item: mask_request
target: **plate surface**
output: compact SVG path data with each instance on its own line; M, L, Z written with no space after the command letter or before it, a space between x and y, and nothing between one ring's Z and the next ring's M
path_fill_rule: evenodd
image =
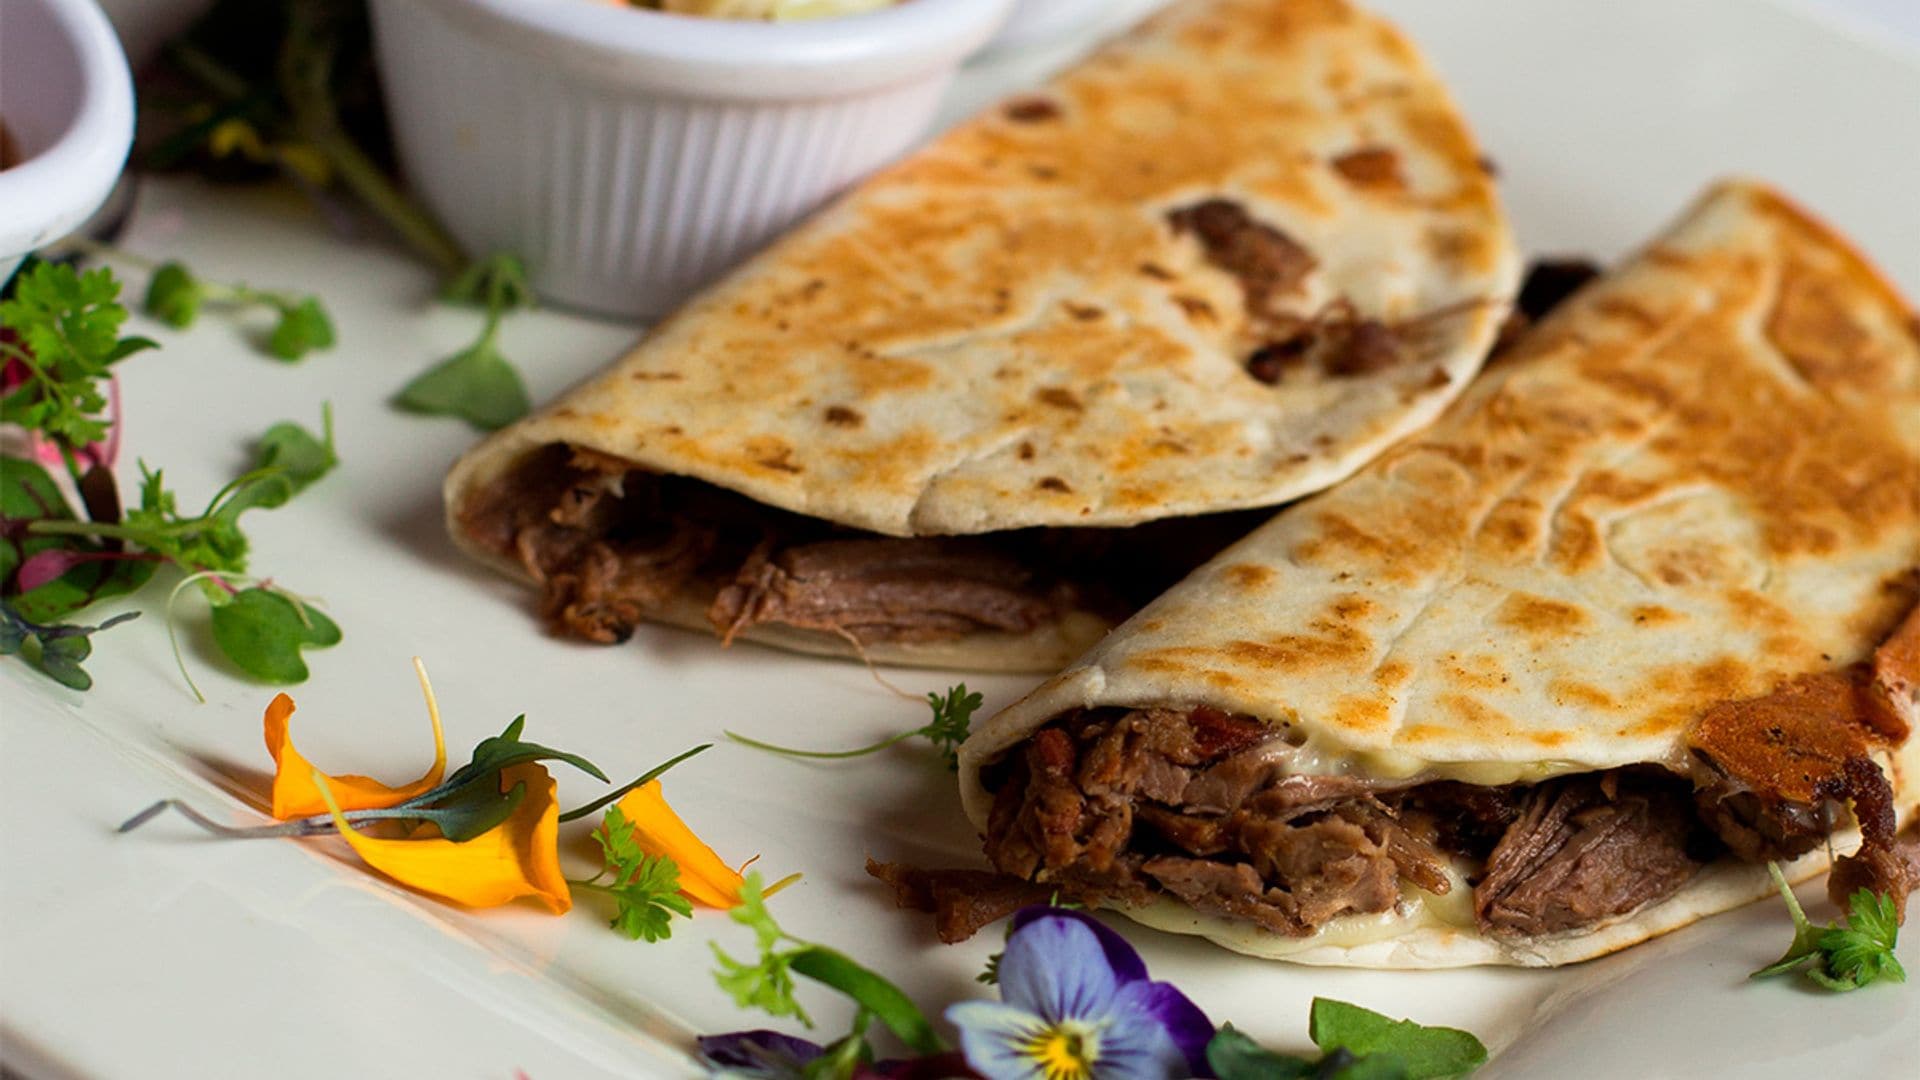
M16 663L0 664L0 1042L7 1064L31 1076L536 1077L683 1075L691 1034L763 1025L714 988L708 941L744 952L750 935L709 911L655 946L618 939L590 909L558 920L526 907L473 915L425 901L352 868L332 842L211 843L174 818L121 838L113 825L157 797L179 796L214 814L242 817L264 774L259 715L273 691L224 676L194 631L185 650L210 703L196 706L173 671L163 619L152 612L100 638L91 693L68 694ZM427 305L428 275L386 249L341 243L292 195L149 182L125 246L182 259L210 278L299 286L323 294L337 318L340 346L290 368L252 354L233 325L212 317L124 367L128 442L193 502L239 470L250 438L283 417L316 423L320 401L334 403L343 467L288 507L249 518L257 568L327 602L347 640L311 657L315 678L294 690L302 751L331 770L415 776L428 747L408 657L422 655L433 672L456 756L524 710L532 738L590 755L614 775L629 775L725 729L820 746L853 745L921 722L925 707L896 698L860 668L650 629L616 650L564 644L538 634L519 590L469 567L441 532L439 476L471 438L459 424L396 415L383 402L414 371L466 342L473 316ZM1646 238L1716 175L1739 172L1771 179L1853 235L1912 296L1920 283L1920 61L1837 32L1801 10L1753 0L1398 0L1378 4L1412 31L1447 76L1500 168L1526 250L1615 256ZM1348 972L1264 964L1118 922L1158 976L1176 981L1209 1011L1279 1047L1304 1048L1307 1001L1319 994L1474 1031L1500 1054L1482 1076L1889 1075L1911 1063L1920 1004L1915 984L1838 997L1743 978L1785 947L1788 923L1775 905L1756 905L1598 962L1558 971ZM791 932L841 946L930 1003L967 998L996 933L954 948L935 945L924 917L898 912L860 870L865 855L947 865L979 857L950 778L929 753L904 748L839 767L802 766L723 744L671 776L672 801L725 857L807 877L776 904ZM597 368L633 338L632 328L543 311L509 319L503 343L543 398ZM968 679L994 709L1015 699L1031 679ZM842 1029L847 1014L820 996L807 999L825 1034ZM945 686L939 674L900 671L887 676L913 693ZM979 100L1007 76L985 67L955 101ZM564 804L590 799L594 784L562 777ZM1920 972L1913 933L1900 954Z

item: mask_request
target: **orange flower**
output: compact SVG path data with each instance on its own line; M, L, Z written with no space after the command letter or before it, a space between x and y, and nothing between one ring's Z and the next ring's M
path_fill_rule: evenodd
M277 819L284 820L329 812L329 800L312 778L320 774L291 743L288 720L296 709L293 700L282 692L269 704L264 717L264 740L276 766L273 782L271 813ZM416 657L414 664L426 701L435 743L435 761L426 774L410 784L392 787L362 775L326 776L334 801L345 811L386 808L421 795L439 784L446 769L446 751L439 709L423 665Z
M332 794L329 780L314 769L310 777L341 835L367 864L397 882L424 893L471 907L496 907L526 895L537 898L556 914L563 914L571 908L571 892L559 866L556 785L545 766L535 763L510 767L501 772L502 793L524 782L527 791L510 816L495 827L465 842L448 841L429 825L418 830L414 839L380 839L355 831L344 817Z
M636 842L647 855L669 857L678 865L680 873L680 891L690 899L710 907L729 909L740 905L741 875L725 864L713 850L696 836L665 800L660 781L654 780L625 794L616 805L631 824Z

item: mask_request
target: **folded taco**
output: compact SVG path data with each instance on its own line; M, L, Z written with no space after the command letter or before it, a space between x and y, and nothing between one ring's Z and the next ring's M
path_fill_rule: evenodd
M1442 421L1327 492L1287 509L1118 628L1097 649L986 724L960 751L964 800L998 871L1249 953L1315 963L1392 967L1566 963L1604 954L1769 893L1765 860L1782 861L1795 881L1823 871L1836 850L1835 894L1865 886L1902 899L1917 877L1895 844L1920 799L1920 609L1920 327L1911 308L1842 240L1766 187L1732 182L1715 188L1646 251L1576 294L1498 360Z
M1396 29L1340 0L1186 0L1044 88L994 107L853 192L666 320L622 361L467 454L445 485L450 531L470 554L540 587L549 625L587 640L619 641L644 619L870 660L1055 671L1118 620L1259 520L1222 521L1223 512L1273 506L1329 485L1435 417L1477 371L1505 316L1518 272L1509 232L1478 150L1439 80Z

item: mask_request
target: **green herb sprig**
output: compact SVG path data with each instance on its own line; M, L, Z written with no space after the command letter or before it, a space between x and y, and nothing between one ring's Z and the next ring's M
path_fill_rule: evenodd
M323 406L321 437L287 421L273 426L257 441L254 467L219 490L198 514L183 513L163 474L142 462L138 504L125 509L112 472L93 448L111 437L106 381L112 365L154 343L119 333L129 315L118 301L121 285L107 267L81 272L68 265L38 261L18 275L12 298L0 304L0 358L25 372L21 385L0 400L0 421L18 425L59 452L87 513L79 516L47 471L29 458L0 457L0 596L15 617L7 641L49 676L81 690L92 684L82 667L92 629L62 620L93 603L141 589L163 561L180 566L214 606L214 642L245 672L269 682L298 682L308 675L299 650L338 642L340 629L308 603L283 589L244 589L249 542L240 524L243 513L282 506L337 465L331 410ZM83 470L83 453L95 462Z
M94 626L68 624L41 625L29 621L7 602L0 600L0 655L19 656L62 685L80 691L88 690L94 681L81 665L92 652L91 635L138 617L139 612L125 612Z
M969 735L971 718L983 704L982 694L969 692L963 682L950 688L944 696L931 692L925 695L932 712L932 720L920 727L891 736L869 745L848 750L828 751L800 749L760 741L728 730L725 735L735 742L757 749L790 757L819 760L848 759L872 754L913 738L925 738L934 746L950 769L957 769L957 749Z
M671 937L673 915L691 917L691 903L679 893L680 866L668 856L650 856L640 848L631 823L617 805L609 809L600 828L591 833L602 854L603 869L590 880L568 880L571 887L611 897L616 902L616 912L608 926L631 940L658 941ZM611 884L600 884L600 879L611 873Z
M1472 1033L1452 1028L1423 1026L1408 1020L1397 1020L1353 1004L1315 997L1310 1010L1309 1036L1324 1055L1316 1061L1267 1051L1231 1025L1224 1025L1207 1046L1207 1060L1218 1080L1424 1080L1465 1075L1483 1065L1489 1058L1485 1047Z
M1752 973L1751 978L1764 978L1799 970L1813 983L1833 992L1848 992L1878 981L1905 982L1905 971L1894 953L1899 926L1897 909L1891 897L1862 888L1850 897L1845 927L1833 923L1824 928L1811 924L1777 863L1769 862L1767 866L1792 916L1796 932L1790 948L1778 961Z
M205 306L211 305L234 313L263 308L275 313L276 323L260 343L266 353L283 361L295 362L313 351L329 349L336 343L332 320L317 296L287 291L262 290L242 284L225 284L203 280L178 261L169 261L153 267L142 309L149 315L181 330L192 326Z
M716 942L712 946L718 965L714 979L741 1007L757 1009L776 1017L791 1017L812 1028L814 1022L796 997L796 976L821 984L851 999L857 1008L849 1035L826 1048L822 1075L839 1076L851 1075L853 1065L872 1058L866 1034L873 1021L878 1021L917 1054L934 1055L949 1049L920 1008L897 986L839 951L795 937L781 928L766 909L760 875L748 873L741 891L742 904L729 913L732 920L753 930L759 954L752 962L733 959Z
M532 404L519 374L498 348L499 329L505 314L533 303L523 264L514 256L497 254L474 264L454 279L442 296L450 302L484 307L485 323L477 340L414 378L393 398L396 407L419 414L457 416L480 430L497 430L529 413Z
M102 382L110 375L109 367L140 351L158 346L144 337L122 337L119 332L127 318L126 309L118 303L120 284L109 269L99 268L82 273L65 264L37 262L17 274L12 297L0 303L0 326L12 331L18 343L0 338L0 362L13 361L26 372L23 382L0 400L0 421L43 434L58 446L76 483L82 478L75 451L106 438L110 425L101 415L109 405Z

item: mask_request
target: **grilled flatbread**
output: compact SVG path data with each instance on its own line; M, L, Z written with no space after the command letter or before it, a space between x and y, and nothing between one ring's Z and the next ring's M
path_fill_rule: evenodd
M1286 510L1124 624L1087 656L985 725L960 751L964 799L997 869L1244 952L1311 963L1396 967L1563 964L1611 952L1770 892L1765 860L1783 861L1796 881L1827 868L1829 839L1843 853L1831 886L1842 897L1862 885L1903 897L1916 876L1894 845L1920 798L1920 609L1920 327L1911 308L1843 240L1765 186L1731 182L1715 188L1645 252L1575 295L1499 359L1442 421L1329 491Z
M989 110L867 183L687 305L609 370L472 450L446 481L450 530L476 558L543 585L550 622L574 635L613 641L646 618L871 660L1054 671L1111 625L1245 529L1212 523L1141 533L1143 523L1275 505L1328 486L1436 416L1478 370L1507 312L1518 270L1507 226L1477 147L1437 77L1396 29L1340 0L1185 0L1051 84Z

